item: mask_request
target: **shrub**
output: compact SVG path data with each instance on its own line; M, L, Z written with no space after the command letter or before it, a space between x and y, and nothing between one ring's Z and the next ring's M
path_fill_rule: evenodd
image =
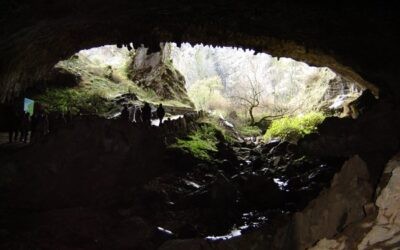
M289 141L296 142L305 135L316 131L317 125L321 123L325 118L324 114L319 112L311 112L305 115L301 115L294 117L286 117L279 119L273 121L270 126L267 130L264 136L264 139L269 140L277 137Z
M216 128L209 124L205 124L195 131L189 134L188 138L184 139L178 139L176 143L171 145L170 148L174 148L179 149L201 160L209 161L211 158L210 154L213 152L217 152L217 148L218 140L216 134Z

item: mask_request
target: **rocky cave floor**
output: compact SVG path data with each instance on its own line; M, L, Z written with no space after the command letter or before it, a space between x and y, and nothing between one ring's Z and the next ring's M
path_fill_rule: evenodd
M235 229L243 232L263 226L267 226L273 220L277 220L286 214L300 210L306 206L310 200L316 197L321 190L329 185L331 178L345 160L340 158L320 159L305 156L299 152L296 146L285 142L275 141L268 144L261 144L257 145L250 142L238 144L232 148L226 148L226 152L219 155L214 163L199 163L193 166L186 164L180 167L181 171L158 176L144 186L144 190L150 190L158 194L158 198L152 202L147 201L135 203L150 205L150 210L156 224L173 232L174 237L181 238L207 237L211 239L226 239L233 236L231 231Z
M1 194L3 202L0 215L0 245L2 249L51 249L62 246L68 249L155 249L169 239L204 238L211 240L225 240L251 231L261 227L273 236L289 215L302 209L327 186L344 161L344 158L332 157L318 158L304 155L296 145L281 141L273 141L267 144L256 144L250 141L232 144L221 140L218 146L219 151L211 162L201 162L190 156L168 150L160 142L163 135L162 129L129 128L134 135L122 133L112 137L112 142L106 142L110 134L127 130L126 124L98 119L77 122L73 127L50 135L44 141L10 153L4 162L11 180L4 180ZM126 162L135 162L141 166L140 160L132 160L127 157L134 149L139 150L134 157L145 158L142 169L136 169ZM136 145L145 148L144 157ZM138 178L131 179L125 175L134 175ZM86 151L85 146L96 149ZM79 138L78 134L83 134L85 138ZM68 137L74 138L72 145ZM92 141L84 144L82 140ZM153 168L148 175L148 168ZM104 138L99 139L104 132Z

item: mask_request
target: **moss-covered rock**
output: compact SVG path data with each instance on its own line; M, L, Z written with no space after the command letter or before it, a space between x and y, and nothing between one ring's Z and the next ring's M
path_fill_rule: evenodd
M180 150L200 160L207 161L211 161L213 152L214 154L218 151L217 146L219 141L217 137L217 131L215 127L210 124L203 124L203 125L183 139L177 139L177 142L171 145L170 148Z
M325 117L323 113L314 112L310 112L310 113L293 117L286 117L279 119L273 121L270 126L267 130L264 136L264 139L269 140L277 137L292 142L296 142L305 135L315 132L317 130L317 126L324 121Z

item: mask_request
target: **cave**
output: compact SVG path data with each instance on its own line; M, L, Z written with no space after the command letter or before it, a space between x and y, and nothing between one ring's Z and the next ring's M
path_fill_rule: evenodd
M6 0L1 3L0 68L1 136L0 155L0 249L396 249L400 248L399 193L399 95L397 62L399 57L398 9L393 3L377 1L362 4L339 1L308 1L304 3L287 1L203 1L199 4L180 1L64 1L26 1ZM266 138L274 124L257 123L251 114L251 123L264 129L259 136L265 140L257 141L252 137L236 138L228 113L213 121L202 111L194 110L200 105L184 84L191 79L184 70L189 61L164 60L163 53L171 47L176 48L205 44L214 48L231 48L254 51L254 55L267 54L279 61L289 58L314 67L325 67L345 81L356 84L358 93L341 112L325 117L297 140ZM91 81L99 87L105 78L114 82L113 92L108 88L94 95L84 95L73 90L88 78L82 73L71 74L71 61L80 62L78 52L100 47L107 44L117 44L113 48L136 52L126 74L141 88L124 87L124 93L117 92L125 84L113 67L107 67ZM61 127L42 134L31 143L7 143L11 107L22 108L24 97L48 104L35 106L34 110L59 111L70 113ZM147 98L154 110L159 102L166 102L165 109L168 118L163 125L126 123L122 107L135 107ZM153 89L151 93L139 91Z

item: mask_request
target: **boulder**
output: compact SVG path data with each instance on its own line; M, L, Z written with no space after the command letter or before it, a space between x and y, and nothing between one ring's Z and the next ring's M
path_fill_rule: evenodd
M363 208L371 199L373 192L372 186L369 182L369 175L367 167L364 161L359 156L355 156L346 161L340 172L335 175L329 189L325 190L302 211L294 214L292 223L289 227L293 234L292 240L286 244L293 249L305 249L312 246L313 243L324 237L329 238L333 237L349 224L359 221L364 218L364 212Z
M281 191L278 185L274 182L272 178L264 176L252 174L241 176L240 187L240 191L243 196L243 198L252 203L256 206L264 208L276 208L282 205L284 201L285 197L285 192Z
M121 221L112 229L112 233L110 237L112 244L112 248L119 249L133 248L137 248L147 240L151 235L152 230L144 220L140 217L130 217L132 218L125 219Z
M299 140L298 144L304 153L321 157L330 156L344 156L348 157L357 154L369 154L372 152L387 152L389 156L395 153L400 144L399 140L400 134L398 128L400 124L400 111L393 108L390 103L382 101L369 108L368 111L359 116L356 120L348 118L338 119L340 118L328 118L320 125L318 130L319 134L310 134Z
M374 249L400 249L400 154L398 154L390 160L386 166L377 191L378 195L374 206L370 203L364 207L364 211L367 213L368 217L359 222L349 226L341 233L332 238L326 238L322 239L312 248L313 250L332 249L357 249L361 250ZM376 213L376 207L378 211Z
M174 240L168 241L159 247L158 250L205 250L212 249L210 245L206 240L202 239L189 239L185 240Z

